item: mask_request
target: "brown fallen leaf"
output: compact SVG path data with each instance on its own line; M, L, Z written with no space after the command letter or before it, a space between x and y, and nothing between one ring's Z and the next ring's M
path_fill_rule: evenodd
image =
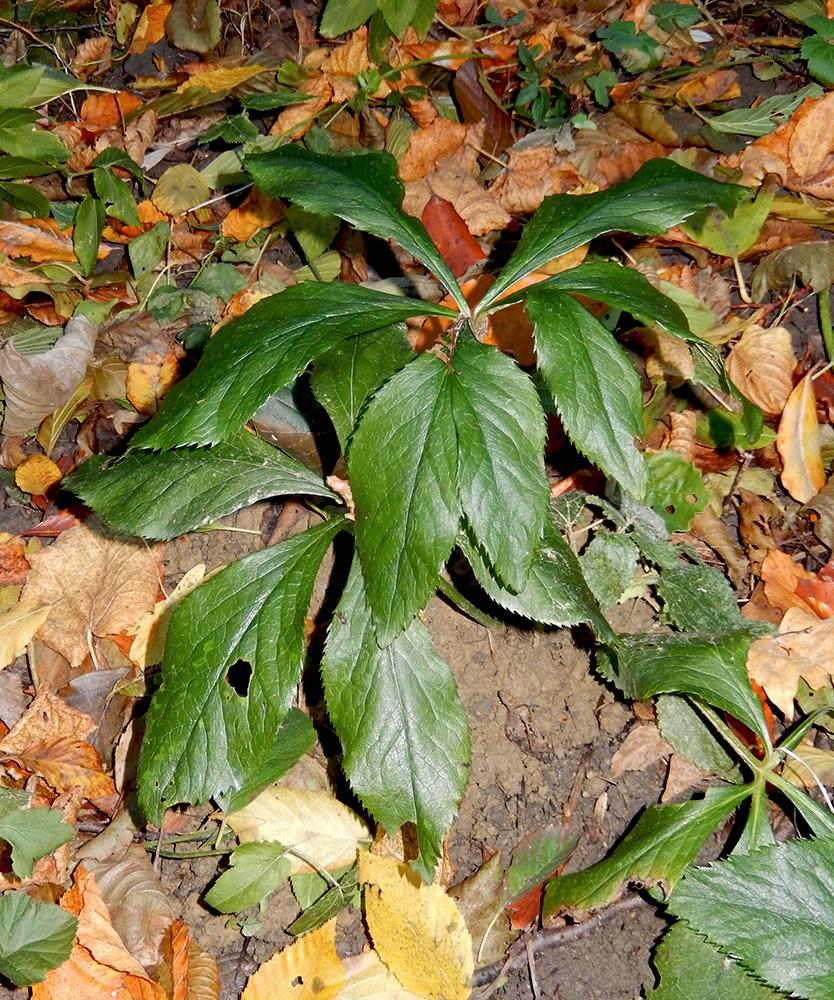
M37 427L43 419L68 400L84 376L93 356L93 350L97 329L85 316L69 320L63 337L48 351L35 355L21 355L10 341L0 351L0 375L5 393L6 403L2 426L3 433L8 436L22 434Z
M103 811L110 812L115 804L116 789L112 778L105 773L101 758L95 748L84 742L70 737L64 737L53 740L47 740L32 744L10 756L29 772L40 775L57 792L77 791L82 798L94 803Z
M30 219L26 220L4 220L0 234L0 252L9 257L28 257L34 262L54 261L73 262L77 260L74 252L71 231L62 231L54 220ZM106 256L107 251L100 251L99 256Z
M658 727L654 724L638 725L631 730L612 758L610 773L612 779L619 778L625 771L644 771L672 753L672 748L662 736Z
M48 972L45 981L32 986L32 1000L60 1000L107 997L111 1000L165 1000L165 993L161 986L150 979L145 971L128 952L112 925L94 878L86 870L83 864L76 869L73 886L60 901L62 908L78 917L79 925L71 956L61 966Z
M154 352L145 362L133 361L129 364L126 377L125 389L127 397L133 405L140 413L151 415L156 413L166 392L179 380L179 363L177 357L171 350L164 356Z
M0 533L0 588L16 585L22 585L28 576L29 564L26 558L23 543L18 539L12 538L8 533Z
M269 134L281 136L291 133L294 140L303 137L314 123L316 115L328 105L333 98L334 92L332 81L325 75L310 78L301 85L298 92L311 95L311 100L288 107L281 112L270 130Z
M90 651L92 638L123 632L153 608L162 573L159 548L109 537L103 529L97 530L82 524L65 532L49 547L31 557L32 568L21 597L53 605L50 616L39 631L39 639L66 657L73 666L78 666Z
M797 363L791 345L791 334L785 327L777 326L766 328L755 324L748 327L728 355L726 366L731 379L744 395L768 414L782 414L793 387L792 375Z
M785 613L790 608L794 607L813 615L813 608L795 591L799 580L813 580L814 575L792 560L790 556L780 550L775 549L768 552L763 561L761 571L761 579L764 585L765 595L769 604Z
M59 467L45 455L34 454L27 457L15 470L15 483L22 492L32 495L44 495L63 478Z
M0 669L7 667L29 642L48 616L50 610L49 606L40 605L37 601L27 600L18 603L0 615Z
M249 978L241 1000L276 1000L282 998L297 1000L332 1000L336 997L344 982L344 970L335 948L335 935L336 921L334 917L316 930L302 936L266 962Z
M821 456L816 408L812 378L811 374L804 377L792 391L784 408L778 429L776 446L783 463L781 478L782 484L791 496L802 503L809 501L824 487L827 478Z

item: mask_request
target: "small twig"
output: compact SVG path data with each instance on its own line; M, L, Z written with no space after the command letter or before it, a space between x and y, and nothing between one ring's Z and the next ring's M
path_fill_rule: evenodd
M820 327L827 355L829 362L834 361L834 334L832 331L832 326L830 310L829 291L827 288L819 293L818 298Z
M483 612L465 597L449 582L440 575L438 585L438 590L462 611L479 624L489 630L499 632L504 632L504 625L496 619Z

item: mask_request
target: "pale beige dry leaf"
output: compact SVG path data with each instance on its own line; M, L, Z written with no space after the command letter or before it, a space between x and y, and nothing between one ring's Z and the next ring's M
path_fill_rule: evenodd
M708 777L709 773L704 771L681 754L673 753L669 761L667 776L660 802L664 803L674 799L682 793L699 784Z
M425 885L408 866L365 852L359 852L359 881L364 887L365 914L374 947L384 963L404 987L432 1000L465 1000L469 997L474 966L472 938L454 901L438 885Z
M801 503L809 502L823 487L827 478L823 465L820 448L815 398L811 374L804 377L792 391L784 408L778 429L776 446L783 463L781 482L790 495Z
M0 741L0 754L13 757L35 744L68 736L83 742L96 728L96 724L91 717L72 708L42 685L37 694L23 715L7 734Z
M495 920L501 896L504 873L501 855L498 851L475 872L449 890L449 896L454 899L472 937L477 965L485 965L502 960L512 942L518 937L520 932L513 929L506 910ZM346 964L346 985L349 978L348 966Z
M819 748L808 742L806 737L795 749L794 753L799 760L792 756L786 757L781 776L793 784L812 792L818 790L818 782L826 786L834 785L834 750Z
M316 862L320 868L334 870L354 862L358 845L371 841L371 837L367 825L355 812L328 793L274 785L267 789L241 810L228 816L229 825L242 843L254 841L278 841L286 846L295 848ZM291 856L292 874L316 870L299 858Z
M165 599L157 603L135 626L127 630L127 634L135 637L130 649L130 657L143 671L155 664L161 663L167 631L171 616L183 598L201 583L205 575L206 565L201 563L186 572L173 592Z
M49 615L51 605L45 605L35 600L29 599L20 602L0 616L0 669L8 666L25 647Z
M619 778L625 771L644 771L672 753L672 748L661 735L659 728L655 725L640 725L631 730L612 758L610 774L611 779Z
M75 667L88 655L91 636L102 637L123 632L153 608L162 573L160 548L108 536L103 529L96 530L84 524L65 531L50 547L32 555L30 575L20 597L54 605L50 615L37 634L44 643L62 654Z
M375 951L371 950L343 960L345 982L338 994L337 1000L422 1000L422 995L405 989L383 963Z
M249 978L241 1000L335 1000L344 981L344 970L335 948L335 934L336 922L335 917L315 930L298 938L290 945L263 964L258 971Z
M803 184L819 176L831 156L834 145L834 93L827 93L823 97L809 105L807 109L803 108L803 114L797 115L798 121L789 141L788 152L790 166Z
M85 40L79 45L73 58L71 64L75 73L81 80L86 81L94 76L101 75L111 68L112 40L104 36L94 36Z
M83 378L92 359L97 329L87 317L75 317L67 323L64 335L49 351L36 355L21 355L10 342L0 350L0 372L6 403L2 426L3 433L8 436L20 435L38 426L42 420L70 398L76 387Z
M781 710L788 720L792 719L794 702L800 675L814 691L828 683L834 671L834 618L822 620L792 606L786 612L779 626L779 636L758 638L749 649L747 663L748 676L762 687L771 701Z
M86 863L88 869L95 878L103 900L108 909L113 926L131 955L146 969L152 969L162 958L162 942L175 917L175 912L146 851L139 845L131 844L122 857L96 864Z
M796 364L791 344L791 335L785 327L777 326L767 328L754 324L746 329L739 341L733 346L726 361L727 372L732 380L745 396L768 414L781 414L793 388L792 374Z

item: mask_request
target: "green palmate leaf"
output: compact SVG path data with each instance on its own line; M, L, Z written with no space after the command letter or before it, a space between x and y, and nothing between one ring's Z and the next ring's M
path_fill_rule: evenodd
M458 697L455 681L446 663L432 651L430 635L424 625L416 620L384 650L377 642L372 614L366 599L359 564L355 559L328 636L322 666L328 712L344 749L343 770L361 801L389 833L408 821L417 825L420 855L414 866L426 880L431 881L443 836L454 817L466 784L470 747L467 717Z
M418 314L455 316L452 310L351 285L310 283L292 287L258 302L239 319L222 328L209 342L197 370L167 393L159 414L132 439L135 447L166 449L188 444L210 444L221 440L251 417L275 391L292 382L311 361L351 336L375 330Z
M768 745L769 737L760 701L751 688L746 669L747 652L756 632L749 628L739 628L731 631L632 635L621 637L622 645L619 651L619 667L616 682L627 697L641 700L663 693L685 693L701 698L708 704L725 710L749 727Z
M828 1000L834 993L834 839L787 842L746 855L738 855L687 874L670 899L669 909L677 916L771 986L809 1000Z
M140 799L150 819L158 825L165 807L180 802L199 803L249 784L253 774L263 774L271 760L280 759L281 727L301 675L304 646L304 620L321 557L341 526L341 519L334 519L279 544L237 561L188 595L174 613L169 627L163 664L163 684L151 703L140 761ZM266 773L264 785L277 776Z
M644 276L635 270L608 262L585 264L569 269L538 283L535 288L551 288L566 292L585 295L642 319L660 323L669 332L688 340L694 339L689 327L684 313L670 298L654 288ZM502 306L525 298L531 289L527 288L508 296L497 305Z
M639 235L660 234L707 206L715 205L731 213L736 203L749 197L747 188L722 184L690 171L667 159L654 159L643 165L629 181L601 192L585 195L554 195L546 198L535 215L525 227L519 245L499 277L480 303L479 312L483 312L517 281L549 261L605 233L621 231Z
M672 888L709 835L725 816L749 795L749 786L709 788L704 799L659 807L652 805L641 816L637 823L608 857L585 871L559 877L549 882L545 889L543 919L547 918L558 909L573 906L584 908L599 906L611 900L624 880L664 879Z
M12 847L11 863L14 873L21 878L31 878L33 874L33 862L73 839L73 827L63 822L63 813L44 807L28 809L17 808L0 817L0 839L7 841Z
M737 963L730 960L702 937L689 929L682 923L677 923L667 932L656 949L654 963L660 978L660 986L646 994L648 1000L780 1000L784 994L774 992L753 978Z
M230 868L223 872L205 895L205 900L208 905L223 913L239 912L261 903L290 876L292 865L284 847L276 841L244 843L235 849L230 858Z
M35 902L25 892L8 892L0 898L0 975L21 987L43 981L48 971L61 965L70 955L78 924L77 918L54 904Z
M452 409L457 437L457 490L468 527L502 583L517 593L524 587L541 539L550 494L544 468L545 422L540 400L532 381L503 353L461 335L453 357Z
M576 555L564 539L552 513L546 519L542 543L533 561L526 584L520 592L513 593L500 586L477 548L465 534L458 535L458 544L471 567L478 582L492 600L512 612L546 625L568 626L587 621L591 623L599 638L606 642L616 640L584 578Z
M101 237L106 219L102 203L88 194L82 199L75 216L73 231L73 249L85 274L89 276L95 267Z
M569 437L575 446L603 471L635 496L642 497L647 487L646 466L633 440L642 433L642 395L639 378L634 367L611 333L567 292L534 286L528 290L527 309L534 326L538 364Z
M318 400L326 409L336 431L343 452L347 455L352 434L365 404L386 380L415 356L406 338L404 326L398 324L351 338L319 357L314 364L311 379L311 387Z
M270 196L289 199L307 211L322 214L334 213L357 228L384 239L393 239L431 270L453 295L464 314L468 314L469 308L452 273L420 221L402 211L404 188L398 177L396 160L388 153L347 151L333 154L317 154L299 145L285 145L268 153L252 154L245 158L245 166L259 188Z
M320 30L322 35L327 38L332 38L346 33L355 29L369 20L379 8L379 0L328 0L323 13L320 24Z
M220 517L269 496L304 494L338 499L321 479L295 459L244 431L238 431L228 439L210 447L178 449L160 454L135 451L107 469L104 457L92 458L64 481L64 486L73 491L115 528L148 538L169 539L214 521Z
M453 549L460 519L460 504L456 489L457 459L450 370L433 354L423 354L393 376L371 401L353 437L348 466L356 512L356 546L361 560L370 602L377 617L379 640L386 646L404 629L436 589L439 570Z

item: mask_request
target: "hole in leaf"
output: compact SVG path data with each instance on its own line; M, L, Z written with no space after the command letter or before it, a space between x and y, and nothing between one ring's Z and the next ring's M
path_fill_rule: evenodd
M694 505L697 501L697 496L691 493L686 495L686 499L687 503Z
M249 683L252 675L252 665L245 660L239 659L230 666L226 675L226 681L241 698L245 698L248 694Z
M670 515L674 515L675 513L675 509L674 505L669 504L671 505L666 505L665 509Z

